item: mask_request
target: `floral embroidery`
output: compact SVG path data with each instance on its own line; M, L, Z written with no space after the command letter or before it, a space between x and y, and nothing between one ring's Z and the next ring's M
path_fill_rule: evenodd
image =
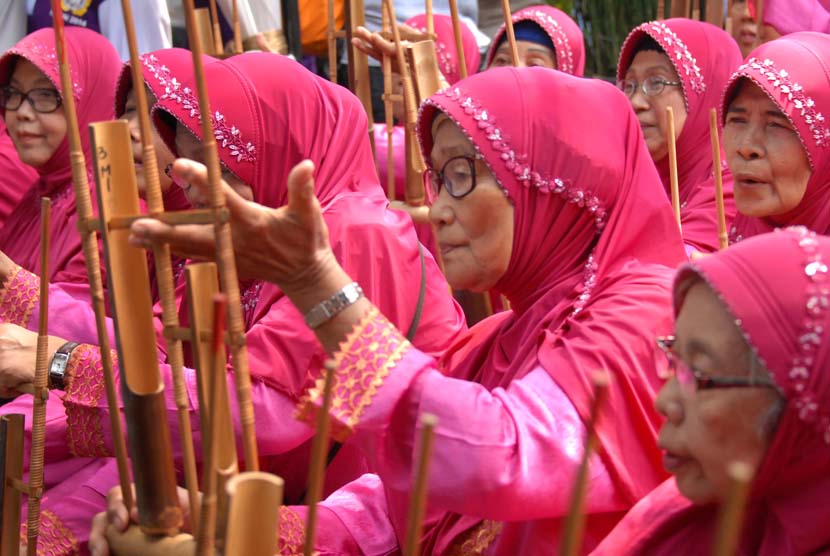
M331 406L332 424L332 436L340 441L345 440L357 425L363 412L369 405L386 378L411 345L383 315L373 305L341 344L335 358L337 369L334 375ZM299 405L297 418L309 422L322 402L323 384L324 379L320 378Z
M37 38L30 35L23 39L15 48L10 49L4 53L3 58L12 55L16 55L28 60L42 71L52 83L59 92L61 89L59 64L55 47L41 43ZM83 93L83 89L79 81L75 65L71 63L69 65L71 78L73 83L73 96L78 103Z
M303 553L305 538L305 525L299 515L293 510L286 506L280 507L279 524L279 543L278 547L280 556L299 556Z
M573 310L571 314L574 315L582 311L589 300L594 287L596 284L596 279L597 265L595 261L593 253L592 252L589 256L584 269L583 288L582 292L574 304Z
M39 297L40 280L38 276L20 267L16 266L7 280L6 284L0 292L0 321L14 324L25 327L30 319L34 306Z
M554 42L557 64L559 70L569 74L575 74L576 68L575 68L573 52L570 42L564 30L558 21L549 14L541 10L535 9L521 10L512 16L513 24L526 20L530 20L540 25Z
M102 419L102 415L98 407L104 393L104 384L100 350L95 346L82 344L73 351L66 368L66 392L64 403L67 415L67 441L72 454L79 457L103 457L111 455L105 444ZM111 353L114 369L117 364L117 353L113 349Z
M449 551L449 556L477 556L482 555L503 530L503 523L489 520L484 520L478 526L471 530L466 532L463 536L455 540Z
M259 301L260 294L263 286L263 281L256 281L243 288L240 297L240 301L243 311L247 317L251 316Z
M80 553L79 544L72 532L66 527L54 513L48 510L42 509L40 515L40 520L37 552L38 556L76 556ZM28 526L27 520L23 520L20 530L21 542L26 544L27 540Z
M795 108L794 112L799 113L806 123L811 133L817 147L824 148L830 144L830 132L825 124L825 117L818 111L814 100L805 93L803 87L792 79L786 69L777 69L774 62L769 59L759 60L753 57L740 66L729 82L734 82L736 78L743 76L752 78L752 73L758 73L776 89L787 97L792 103ZM784 110L793 125L797 128L790 117L790 110Z

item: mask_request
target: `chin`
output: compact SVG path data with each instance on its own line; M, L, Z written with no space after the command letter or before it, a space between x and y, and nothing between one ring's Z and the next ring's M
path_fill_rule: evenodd
M675 479L678 490L683 496L696 505L703 505L717 502L719 499L708 480L700 476L691 477L687 475L686 476L682 475L675 475Z

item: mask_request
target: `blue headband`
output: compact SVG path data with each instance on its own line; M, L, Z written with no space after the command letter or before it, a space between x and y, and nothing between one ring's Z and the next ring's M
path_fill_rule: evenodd
M533 21L528 20L524 20L514 24L514 33L517 41L521 40L531 42L551 49L555 54L556 50L550 37L542 28L542 27ZM495 48L498 49L507 39L507 34L505 30Z

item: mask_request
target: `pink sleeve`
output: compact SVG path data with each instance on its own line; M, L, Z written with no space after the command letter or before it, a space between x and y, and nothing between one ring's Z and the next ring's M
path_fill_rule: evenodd
M545 370L539 367L504 388L489 391L480 384L446 377L439 372L433 360L414 349L375 308L369 312L341 346L332 407L332 434L341 439L354 434L389 491L403 493L409 491L420 414L430 413L438 417L428 493L431 503L445 510L497 520L530 520L565 515L568 495L551 496L551 492L569 492L583 449L584 428L573 405ZM600 459L593 457L591 473L607 488L593 488L588 504L589 512L614 511L623 506ZM319 381L303 408L306 419L319 409Z

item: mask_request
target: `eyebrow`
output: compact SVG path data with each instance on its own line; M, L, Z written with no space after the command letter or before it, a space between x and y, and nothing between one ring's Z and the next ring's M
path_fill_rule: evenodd
M47 85L51 88L55 88L53 84L46 76L41 76L34 80L34 84L36 87L40 85ZM17 78L11 77L9 84L21 85L21 83Z
M778 118L788 119L786 115L781 110L775 109L770 110L766 110L764 115ZM730 105L727 109L727 114L731 113L735 113L744 114L748 113L748 109L740 106L736 106Z
M471 150L462 145L452 145L439 151L434 146L430 154L430 158L433 163L436 159L436 154L439 153L443 156L445 160L458 156L469 156L474 157L476 152L469 152Z

